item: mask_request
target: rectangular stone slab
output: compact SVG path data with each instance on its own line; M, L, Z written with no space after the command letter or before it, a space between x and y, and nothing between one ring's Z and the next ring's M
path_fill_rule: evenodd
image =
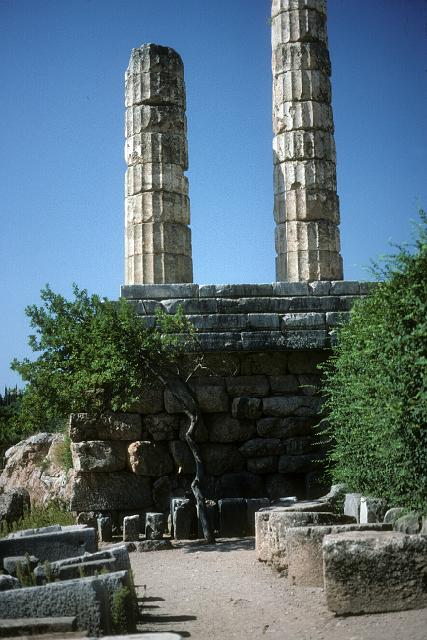
M394 532L373 532L359 531L325 536L323 543L324 576L326 601L328 608L339 615L385 612L427 607L426 575L427 559L427 536L407 535Z

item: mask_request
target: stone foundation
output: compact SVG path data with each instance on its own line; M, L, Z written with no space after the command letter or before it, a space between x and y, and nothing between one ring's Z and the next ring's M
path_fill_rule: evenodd
M230 497L276 499L283 496L316 497L326 492L316 478L316 468L324 453L314 442L313 427L322 419L321 373L317 366L328 358L336 324L347 318L354 301L369 292L371 283L338 282L280 283L253 285L199 285L188 284L123 286L122 294L150 324L157 307L173 314L180 305L197 329L197 350L204 355L204 368L199 370L190 383L198 398L202 412L202 421L196 432L208 475L206 497L217 500ZM94 511L112 515L117 524L127 515L149 511L168 512L170 496L185 496L194 476L194 463L184 437L189 421L167 390L154 386L147 390L144 399L131 414L116 414L98 422L81 413L71 417L70 431L76 476L71 501L72 510L80 512ZM184 371L190 369L192 358L191 353L181 366Z

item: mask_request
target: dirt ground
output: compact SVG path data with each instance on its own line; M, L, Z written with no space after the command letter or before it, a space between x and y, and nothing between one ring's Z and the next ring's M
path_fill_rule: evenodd
M241 539L221 540L215 545L205 546L197 542L177 543L174 550L131 554L131 560L143 614L143 621L138 630L146 632L172 631L195 640L234 640L427 640L427 609L379 614L337 617L327 609L322 589L316 588L290 587L285 577L281 577L255 558L253 538Z

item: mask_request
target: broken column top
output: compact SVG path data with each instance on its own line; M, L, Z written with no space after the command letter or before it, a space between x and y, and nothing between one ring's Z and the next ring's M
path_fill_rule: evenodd
M273 18L280 13L284 11L289 11L305 9L309 9L318 11L320 13L326 14L327 7L326 6L326 0L272 0L272 10L271 14Z
M183 74L183 62L180 55L172 48L152 43L143 43L140 47L132 49L129 65L126 73L144 73L165 72L173 74Z

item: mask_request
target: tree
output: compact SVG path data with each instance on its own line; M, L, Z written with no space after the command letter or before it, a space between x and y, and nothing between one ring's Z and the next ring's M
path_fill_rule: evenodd
M337 343L332 357L324 366L327 403L332 448L329 454L329 469L335 482L346 482L352 490L385 498L391 505L402 506L427 512L427 216L422 212L414 248L398 247L397 253L386 257L383 266L375 268L375 275L380 281L372 294L354 306L348 323L339 330Z
M148 326L136 313L132 305L122 298L117 302L89 294L73 285L74 300L69 301L46 286L41 292L42 306L31 305L24 310L36 332L28 338L32 350L39 353L36 360L13 361L12 366L28 384L22 399L22 421L43 426L47 420L60 420L72 412L88 412L95 414L111 411L126 411L141 399L143 389L157 381L167 386L191 421L185 438L196 461L196 477L191 484L206 541L213 542L213 535L208 519L202 487L204 471L199 449L192 436L200 415L198 402L187 382L179 375L178 360L195 340L194 329L180 309L174 316L158 311L152 326Z

